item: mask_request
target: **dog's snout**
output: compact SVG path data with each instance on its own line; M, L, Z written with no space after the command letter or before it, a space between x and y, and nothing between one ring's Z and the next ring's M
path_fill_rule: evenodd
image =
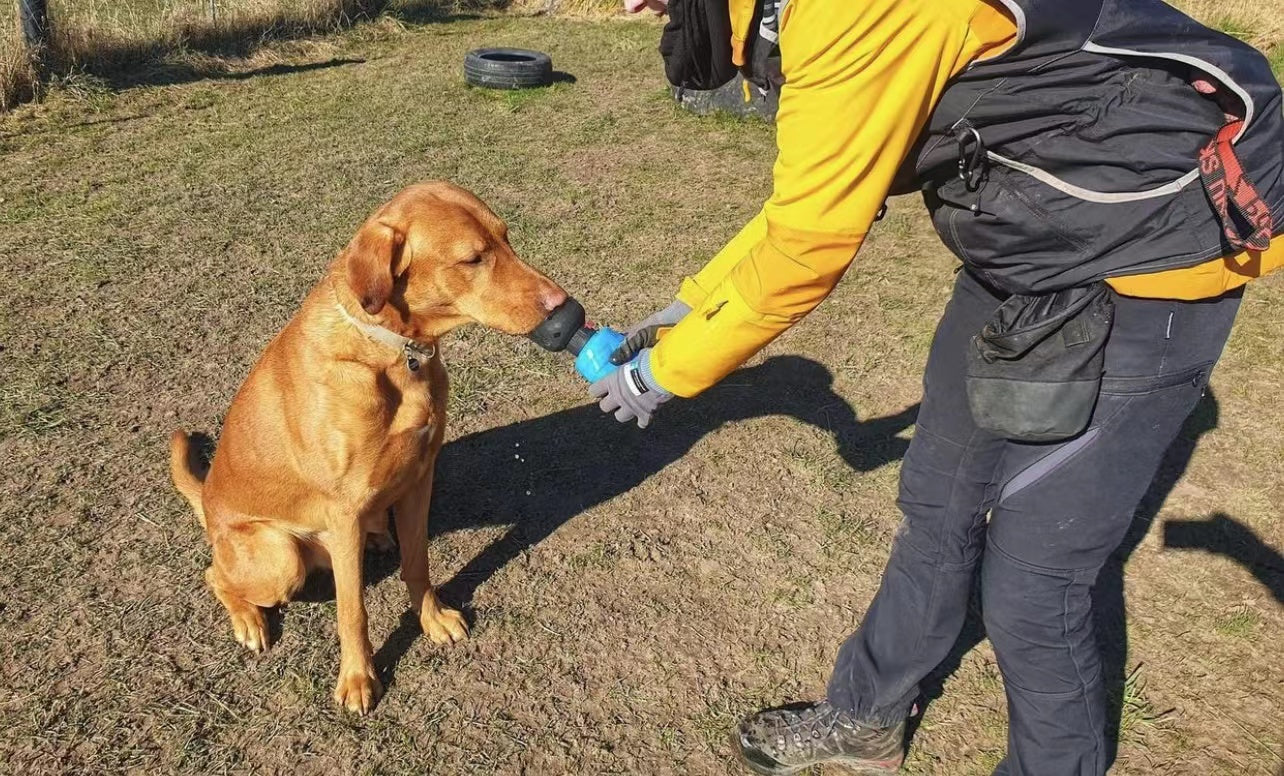
M561 306L568 298L566 292L558 286L550 284L541 291L540 297L540 301L542 305L547 312L551 312Z

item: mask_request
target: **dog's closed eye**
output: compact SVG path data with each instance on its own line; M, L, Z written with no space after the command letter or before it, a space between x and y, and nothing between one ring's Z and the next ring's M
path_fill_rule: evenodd
M484 255L479 253L460 263L467 265L480 265L484 260Z

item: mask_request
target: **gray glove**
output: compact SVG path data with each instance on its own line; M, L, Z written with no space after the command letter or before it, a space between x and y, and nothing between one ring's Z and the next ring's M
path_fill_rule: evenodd
M619 366L627 362L643 349L654 347L658 342L662 330L674 326L691 312L691 308L680 300L676 300L667 307L655 313L627 330L627 339L611 355L610 362Z
M639 428L646 428L660 406L674 395L661 387L650 372L650 348L645 348L639 353L637 358L623 365L604 378L592 384L588 390L594 399L598 399L601 410L606 413L613 413L617 421L624 423L636 418Z

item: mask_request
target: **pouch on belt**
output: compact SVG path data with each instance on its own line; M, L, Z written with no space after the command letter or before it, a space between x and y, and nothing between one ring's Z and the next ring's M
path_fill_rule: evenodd
M1106 284L1101 282L1042 295L1014 295L1008 298L970 343L967 364L966 387L971 414L979 427L1009 439L1028 442L1053 442L1076 436L1087 428L1098 398L1104 369L1104 349L1113 321L1114 305Z

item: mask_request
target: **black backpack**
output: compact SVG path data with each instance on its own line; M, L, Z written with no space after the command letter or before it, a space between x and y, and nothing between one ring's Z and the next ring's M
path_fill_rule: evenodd
M746 45L746 67L739 68L732 62L730 14L728 0L670 0L668 7L668 20L661 36L659 50L664 60L666 76L672 85L681 89L708 91L720 88L733 79L738 71L762 90L778 89L783 80L780 74L778 50L776 44L777 0L762 0L749 27Z

